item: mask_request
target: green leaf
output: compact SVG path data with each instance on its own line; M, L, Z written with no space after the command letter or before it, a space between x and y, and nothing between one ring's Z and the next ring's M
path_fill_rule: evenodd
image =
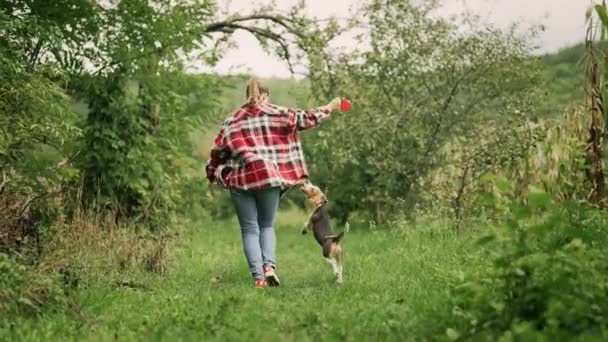
M23 305L24 305L33 309L37 309L33 302L28 298L24 297L20 297L19 299L18 297L18 302Z
M608 12L605 6L601 4L598 4L594 6L594 7L599 18L602 23L603 27L604 28L608 27ZM602 29L602 34L604 33Z
M487 244L496 240L496 235L494 234L489 234L487 235L482 237L478 239L476 243L478 246L482 246Z
M446 334L449 340L454 341L458 340L461 336L461 332L460 334L457 330L451 328L447 328L446 330Z
M513 191L513 187L512 183L505 178L503 177L496 177L495 180L495 184L498 190L504 193Z
M530 186L527 196L528 205L533 208L546 208L552 201L550 194L535 186Z
M491 301L490 304L491 307L495 309L497 313L501 313L504 309L505 307L505 303L501 302Z

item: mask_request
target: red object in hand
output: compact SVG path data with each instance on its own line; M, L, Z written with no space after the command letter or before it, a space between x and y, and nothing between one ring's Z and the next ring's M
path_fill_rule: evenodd
M343 98L341 101L340 106L341 111L347 112L351 110L352 106L352 102L347 99Z

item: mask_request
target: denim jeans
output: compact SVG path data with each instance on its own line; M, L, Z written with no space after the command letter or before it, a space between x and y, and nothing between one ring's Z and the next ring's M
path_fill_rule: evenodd
M263 266L267 265L274 267L276 262L275 256L276 242L276 237L274 227L276 213L278 209L280 197L280 188L269 188L262 190L248 190L230 189L231 196L238 218L241 229L243 243L243 247L250 271L255 278L260 278L264 277Z

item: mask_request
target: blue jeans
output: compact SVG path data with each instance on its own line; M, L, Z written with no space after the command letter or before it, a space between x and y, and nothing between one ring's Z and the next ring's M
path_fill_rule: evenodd
M270 188L262 190L246 190L230 189L231 196L238 218L241 229L243 243L243 247L250 271L255 278L260 278L264 277L263 266L267 265L274 267L276 261L275 257L276 241L274 226L276 213L278 209L280 197L280 188Z

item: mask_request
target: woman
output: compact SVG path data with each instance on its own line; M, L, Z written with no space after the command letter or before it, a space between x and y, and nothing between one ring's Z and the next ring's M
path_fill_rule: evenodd
M333 99L328 105L312 110L289 109L269 103L269 89L256 80L251 78L246 89L247 102L241 106L227 118L215 140L206 169L207 177L211 183L219 184L230 189L231 198L237 214L241 230L244 251L250 271L255 278L255 287L278 286L280 282L275 270L276 264L275 254L276 240L274 228L275 218L282 192L296 185L304 183L308 178L298 131L314 127L329 116L332 111L340 108L340 98Z

